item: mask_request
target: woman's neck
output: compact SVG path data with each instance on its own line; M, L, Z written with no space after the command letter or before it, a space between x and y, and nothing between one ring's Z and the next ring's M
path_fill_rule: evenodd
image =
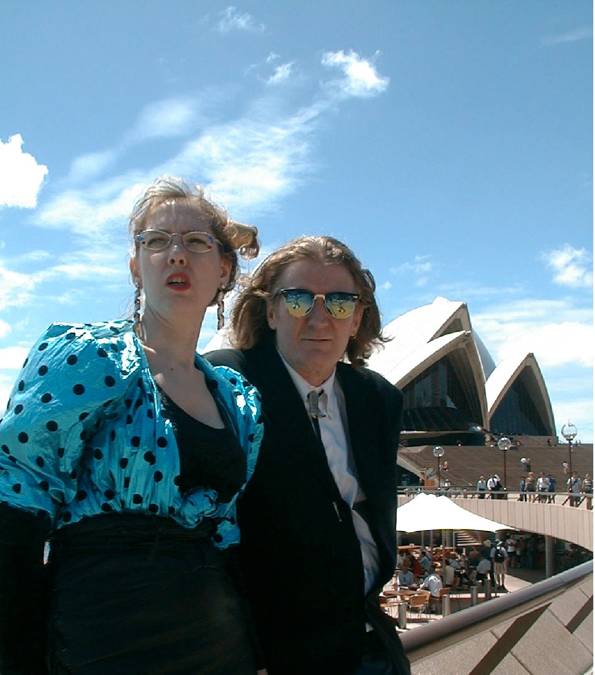
M193 368L194 364L196 348L200 332L202 316L199 321L187 322L172 322L149 311L145 313L142 320L143 332L143 344L148 355L151 360L156 360L170 371Z

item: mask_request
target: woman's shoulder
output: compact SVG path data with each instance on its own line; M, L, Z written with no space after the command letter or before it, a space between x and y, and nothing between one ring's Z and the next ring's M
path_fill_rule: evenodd
M107 378L111 387L119 377L125 377L136 369L139 360L137 351L133 341L132 324L128 321L108 321L93 323L51 323L33 345L23 366L22 378L36 381L39 386L48 381L62 381L64 370L68 375L69 382L76 373L85 376L87 382L100 374Z
M214 365L203 356L196 354L196 362L205 375L208 383L213 387L217 388L220 397L229 401L236 407L242 410L249 408L253 414L260 415L260 404L261 398L259 393L255 386L250 383L239 371L227 365Z
M113 341L128 334L132 335L132 322L128 320L115 320L90 323L74 323L56 322L51 324L41 335L36 344L38 350L42 351L50 346L50 340L53 345L62 343L79 344L103 340ZM41 348L44 343L48 343Z

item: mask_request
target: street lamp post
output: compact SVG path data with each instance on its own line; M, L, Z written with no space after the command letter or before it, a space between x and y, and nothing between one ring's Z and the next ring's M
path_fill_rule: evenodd
M568 474L570 478L572 475L572 442L577 434L577 427L569 421L561 427L561 433L562 435L568 443Z
M437 486L439 492L440 486L440 470L441 464L440 459L445 453L444 447L439 446L435 446L432 451L433 455L437 458Z
M512 445L511 440L507 437L504 436L499 439L497 443L497 447L503 452L503 486L505 491L507 491L507 453Z

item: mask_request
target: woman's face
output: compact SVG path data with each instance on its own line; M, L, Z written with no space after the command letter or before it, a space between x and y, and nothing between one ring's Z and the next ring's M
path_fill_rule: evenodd
M230 261L221 255L220 248L216 245L205 253L190 252L184 247L180 237L175 237L168 247L160 251L151 251L137 243L135 256L129 261L132 277L145 291L145 311L171 321L176 321L192 319L201 321L207 308L213 301L219 289L228 283L231 267ZM147 217L144 230L155 229L171 233L185 234L192 231L206 232L214 236L212 228L195 206L181 200L171 200L160 205Z

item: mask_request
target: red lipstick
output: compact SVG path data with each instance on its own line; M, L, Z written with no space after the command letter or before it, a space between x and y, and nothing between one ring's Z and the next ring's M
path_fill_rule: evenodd
M185 291L191 288L190 278L184 273L173 273L168 276L166 280L166 285L170 288L175 291Z

